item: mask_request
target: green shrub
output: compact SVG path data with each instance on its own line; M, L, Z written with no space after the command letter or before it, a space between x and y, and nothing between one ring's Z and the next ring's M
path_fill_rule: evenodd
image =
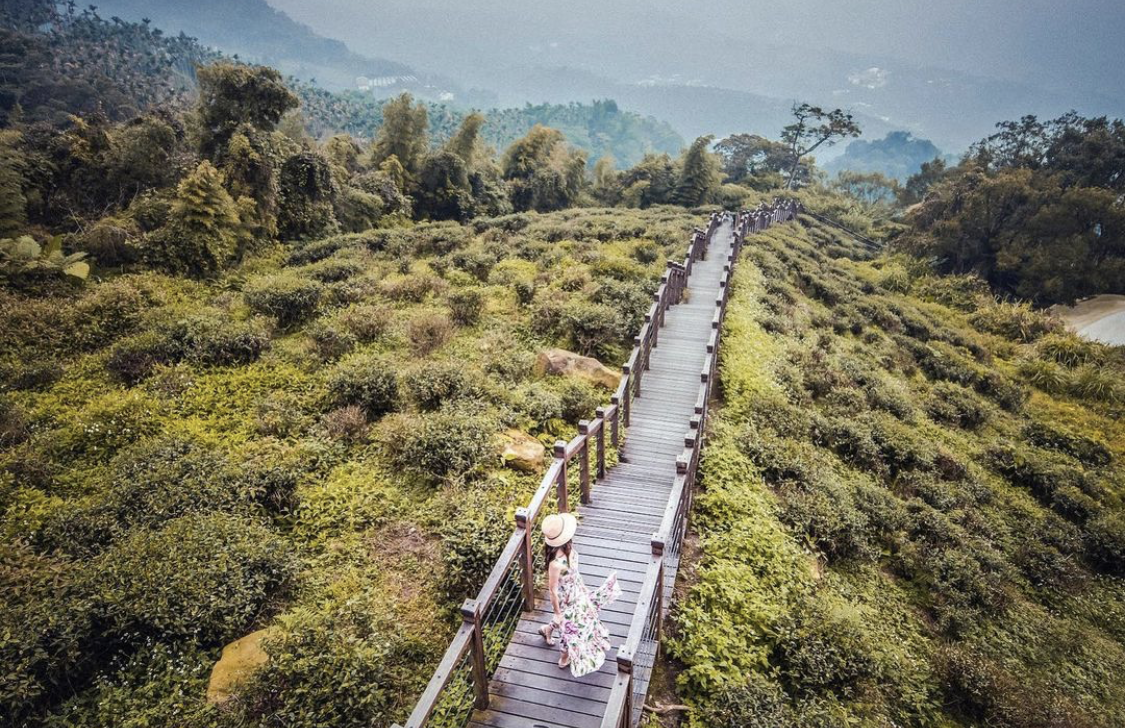
M1016 303L996 302L979 308L969 318L970 322L980 330L1002 336L1016 341L1029 342L1035 341L1047 334L1061 331L1063 327L1059 320L1048 315L1034 310L1028 302Z
M639 262L644 265L651 265L661 258L661 251L658 245L651 241L638 241L634 246L632 252L632 256Z
M1108 511L1086 524L1086 543L1092 559L1099 567L1108 572L1120 575L1125 573L1125 515L1119 512Z
M461 326L473 326L479 322L486 303L484 293L477 289L459 289L449 294L447 301L450 309L453 322Z
M1101 365L1105 359L1104 347L1098 343L1089 341L1069 332L1049 334L1040 339L1036 344L1035 348L1039 357L1045 361L1050 361L1068 368L1073 368L1085 365Z
M391 300L415 303L423 303L430 294L440 294L448 288L448 283L437 277L424 275L406 275L396 279L387 279L381 282L379 287L382 294Z
M266 323L260 318L243 321L232 321L214 312L205 312L159 323L152 329L124 339L114 346L107 361L107 368L126 384L134 384L150 375L158 365L185 361L205 365L228 366L256 361L272 344Z
M360 304L349 308L340 313L338 318L339 322L360 341L366 343L374 341L381 337L388 331L393 320L393 313L389 308L376 304Z
M757 672L749 672L744 683L731 686L719 691L703 708L699 723L714 728L789 728L797 724L787 696L779 684Z
M563 420L575 426L579 420L593 420L595 410L602 404L602 394L594 387L586 383L572 380L563 380L558 387L560 409L559 414Z
M566 306L564 317L565 325L578 353L585 355L602 356L610 352L613 346L621 343L625 338L625 325L621 315L617 310L608 305L575 301Z
M926 410L935 421L966 429L978 429L990 418L989 410L975 393L959 385L946 382L940 382L934 386L926 403Z
M323 321L318 321L308 328L308 335L316 352L324 360L335 360L351 352L358 343L358 337L350 330L344 326Z
M279 632L263 645L271 660L240 690L239 699L227 707L230 722L236 725L336 726L388 725L409 709L409 698L424 688L424 678L416 667L439 659L445 636L432 621L422 626L424 612L419 599L403 599L373 575L344 572L338 584L314 605L304 605L282 616Z
M419 409L426 411L438 410L443 404L462 397L479 398L483 392L462 363L450 361L448 362L423 362L408 370L403 376L403 386L406 393Z
M1098 467L1108 465L1112 460L1112 454L1104 442L1058 428L1039 422L1033 422L1023 427L1022 436L1036 446L1055 450L1070 455L1087 465Z
M325 292L323 284L317 281L302 278L292 273L285 273L259 277L248 282L242 292L247 304L255 312L275 318L282 329L289 329L311 318L318 310Z
M780 628L778 651L784 677L797 693L808 695L829 691L845 696L853 695L863 682L878 677L878 667L873 657L870 641L857 615L841 604L830 609L820 604L791 616Z
M170 341L164 333L156 331L147 331L127 338L117 343L112 349L106 364L107 368L122 382L128 385L134 385L150 375L159 365L178 361L182 355L182 350L175 341Z
M494 456L493 438L497 429L490 417L453 411L441 411L417 416L398 416L388 421L382 431L381 440L394 466L433 482L449 479L469 479L480 473Z
M452 262L454 266L468 273L481 282L487 281L491 271L498 261L494 254L479 250L477 251L458 251L452 255Z
M349 357L337 364L328 374L326 385L329 407L336 408L352 405L359 406L371 420L395 410L398 396L398 381L395 366L377 355L361 353Z
M363 409L355 405L349 405L329 412L322 417L320 425L329 438L350 442L357 442L364 439L368 430L368 421Z
M783 510L780 518L799 533L803 533L812 545L828 557L829 561L871 557L873 549L867 538L868 523L865 515L857 509L844 489L823 482L813 489L805 491L797 488L787 488L782 491Z
M457 517L448 520L442 534L442 560L444 565L443 588L448 601L456 603L475 596L493 567L515 524L506 518L501 510L478 503L478 507L466 507L459 509Z
M174 639L195 638L205 642L221 643L244 634L268 603L294 574L294 564L282 540L255 521L227 514L213 513L178 517L155 531L137 530L108 549L91 562L90 577L97 600L103 606L110 633L122 638L132 632L151 633Z
M453 337L453 324L445 314L431 313L418 315L407 322L407 335L414 351L419 356L427 356L446 344Z

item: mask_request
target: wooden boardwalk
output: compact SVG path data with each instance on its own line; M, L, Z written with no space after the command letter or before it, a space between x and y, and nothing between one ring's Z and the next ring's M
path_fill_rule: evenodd
M707 228L693 232L683 261L669 261L609 405L598 409L593 420L579 422L576 437L555 443L552 462L526 507L516 509L514 529L478 593L461 605L462 622L404 725L415 728L636 728L659 652L663 617L670 603L704 440L703 433L715 380L731 273L747 236L796 217L801 207L796 201L779 200L737 213L711 214ZM557 666L559 647L548 647L537 632L552 616L544 579L546 570L537 519L550 508L552 495L559 511L578 510L580 524L575 539L579 568L588 586L595 588L615 571L624 594L600 613L610 632L612 649L600 671L579 679ZM607 469L606 454L610 446L618 447L619 464Z
M732 223L727 221L713 234L707 259L696 261L690 277L687 300L669 308L643 380L642 394L632 401L631 420L620 463L593 487L591 502L578 508L580 524L574 541L582 577L592 589L616 570L623 596L601 613L614 647L600 671L579 679L557 666L559 647L548 647L536 630L552 618L551 606L545 589L536 594L534 611L522 617L489 685L491 698L488 710L474 712L470 725L476 728L600 728L618 668L613 653L626 639L652 556L651 538L660 527L676 476L676 459L684 451L686 433L693 415L717 298L733 239ZM664 604L669 605L678 564L674 559L664 561ZM650 669L635 672L641 695L646 694Z

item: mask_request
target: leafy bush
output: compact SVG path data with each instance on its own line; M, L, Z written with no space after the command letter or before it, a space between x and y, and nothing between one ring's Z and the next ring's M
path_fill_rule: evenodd
M269 332L263 320L256 318L246 321L232 321L216 313L203 313L158 323L154 328L124 339L114 346L107 361L107 368L127 384L134 384L150 375L157 366L185 361L206 365L228 366L255 361L272 344Z
M1086 524L1087 544L1092 558L1102 569L1119 575L1125 573L1125 516L1118 512L1106 512Z
M1112 454L1104 442L1039 422L1033 422L1023 427L1022 436L1036 446L1052 449L1065 453L1088 465L1098 467L1109 464L1112 459Z
M1047 334L1061 331L1063 327L1059 320L1048 315L1034 310L1028 302L1008 303L998 301L981 307L968 318L972 324L982 331L999 335L1016 341L1027 342L1035 341Z
M325 291L323 284L317 281L302 278L292 272L259 277L248 282L243 291L247 305L255 312L275 318L282 329L289 329L309 319L317 312Z
M407 335L416 354L420 356L427 356L448 342L453 337L453 325L449 318L443 314L431 313L418 315L407 322Z
M337 359L352 351L358 343L358 338L348 328L323 321L317 321L308 329L308 335L317 353L322 359L329 360Z
M480 473L495 455L493 441L497 426L489 417L455 411L441 411L422 415L396 417L388 421L381 434L381 441L395 466L432 482L450 479L469 479Z
M443 587L447 597L453 604L475 596L493 567L513 527L513 523L504 517L502 512L494 508L484 507L466 507L458 510L458 516L448 520L442 534L442 559L444 566Z
M1073 368L1085 365L1097 365L1103 363L1105 356L1104 347L1098 343L1086 340L1074 334L1068 333L1053 333L1042 338L1036 343L1036 351L1041 359L1059 364L1068 368Z
M927 410L931 417L940 422L966 429L977 429L987 421L990 415L989 410L972 391L954 383L940 382L934 386L926 405Z
M371 420L395 410L398 396L398 380L395 366L377 355L361 353L349 357L338 364L329 372L326 384L329 407L336 408L352 405L359 406Z
M743 684L737 684L720 691L706 704L700 717L700 724L716 728L786 728L797 725L787 696L778 683L756 672L749 672Z
M220 643L242 635L294 573L294 565L283 540L255 521L227 514L214 513L182 516L153 531L139 529L95 558L89 573L98 602L105 605L110 632L122 637L133 631L152 632L171 638L195 637L205 642Z
M321 421L321 427L330 438L350 442L356 442L362 440L367 433L368 427L367 417L363 409L355 405L349 405L332 411L324 415Z
M440 278L423 275L406 275L399 278L385 280L381 282L380 289L384 296L392 300L416 303L423 303L430 294L439 294L448 288L448 284Z
M448 295L447 302L450 308L452 321L461 326L473 326L479 322L486 303L486 299L483 293L477 289L459 289Z
M361 304L349 308L340 313L338 318L339 322L361 342L367 343L377 340L387 332L392 322L392 312L386 307L376 304Z
M786 621L781 630L778 649L785 679L798 693L811 694L828 691L847 696L855 693L862 682L878 677L878 667L871 654L870 640L857 615L841 604L828 609L822 605L817 605Z
M610 352L613 345L620 344L625 337L625 324L619 312L611 306L603 304L579 302L575 301L565 308L565 325L578 353L585 355L602 356Z
M478 397L481 393L480 387L464 366L458 362L423 362L408 370L403 377L404 390L413 402L422 410L431 411L439 409L443 404L462 397Z

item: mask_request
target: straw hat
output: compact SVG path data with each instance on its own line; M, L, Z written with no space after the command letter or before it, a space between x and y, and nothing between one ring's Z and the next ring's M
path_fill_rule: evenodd
M562 513L549 515L543 519L541 527L546 544L551 547L560 547L572 539L576 532L577 526L577 521L574 515L570 513Z

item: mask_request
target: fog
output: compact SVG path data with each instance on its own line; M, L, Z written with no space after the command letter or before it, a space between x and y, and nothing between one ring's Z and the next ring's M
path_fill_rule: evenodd
M761 103L802 99L847 107L869 118L871 131L900 127L930 136L946 146L959 147L987 133L994 122L1026 113L1052 115L1073 108L1088 114L1121 114L1125 109L1125 67L1119 55L1125 32L1125 4L1118 0L940 0L797 0L783 3L758 0L707 0L691 3L644 0L460 0L456 2L429 0L270 0L271 4L323 34L341 39L358 52L408 63L420 71L445 75L461 86L494 94L496 103L578 100L605 93L628 97L644 112L664 110L637 88L699 86L730 89L763 97ZM706 116L682 110L689 134L732 129L708 127Z

